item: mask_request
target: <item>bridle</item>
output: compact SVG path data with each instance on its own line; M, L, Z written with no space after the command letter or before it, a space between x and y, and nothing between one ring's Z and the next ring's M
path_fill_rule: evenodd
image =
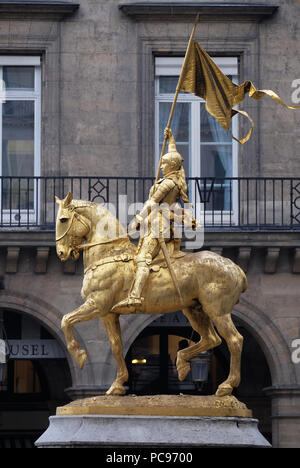
M125 239L125 237L117 237L103 240L92 243L77 244L76 241L79 236L74 235L70 235L70 239L69 246L72 252L75 259L79 259L80 251L86 250L95 246L109 243L114 242L121 239ZM55 237L57 242L64 238L69 232L72 227L74 219L75 219L85 226L89 231L91 227L89 220L84 216L74 211L78 208L82 208L90 206L88 205L80 205L82 206L66 208L73 213L69 219L67 229L60 235ZM127 234L126 238L129 239L129 237Z

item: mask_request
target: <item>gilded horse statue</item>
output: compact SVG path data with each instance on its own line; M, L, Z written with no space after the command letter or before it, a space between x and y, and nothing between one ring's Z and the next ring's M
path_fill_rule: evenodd
M126 230L112 213L103 206L93 202L72 199L70 191L64 199L55 198L59 207L56 224L56 248L58 257L64 262L71 256L76 260L83 251L84 275L81 293L84 303L73 311L64 315L61 326L65 336L68 349L81 369L84 365L87 357L87 351L80 349L71 328L79 322L100 318L106 330L117 367L117 375L106 395L123 395L125 391L124 384L128 379L128 372L124 358L119 319L120 314L112 310L115 305L127 297L135 275L135 259L136 247L127 234ZM209 251L200 251L195 253L183 253L172 260L173 269L176 275L182 296L180 301L169 272L162 263L151 272L143 290L144 299L142 309L136 313L153 314L171 313L180 309L188 319L192 327L201 337L199 342L179 351L176 362L179 380L183 382L190 370L190 359L200 353L218 346L221 342L220 335L226 341L230 354L230 371L227 379L219 385L216 395L221 396L231 395L233 388L240 384L240 367L243 339L232 322L231 313L240 296L247 289L247 280L243 271L231 260Z

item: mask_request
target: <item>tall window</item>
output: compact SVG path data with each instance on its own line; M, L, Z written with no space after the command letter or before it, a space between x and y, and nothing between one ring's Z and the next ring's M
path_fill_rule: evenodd
M205 101L189 93L180 93L176 105L171 127L175 137L178 150L184 158L184 165L187 176L200 178L198 185L191 181L189 189L191 202L197 201L197 189L205 184L207 194L209 194L210 179L205 180L202 178L215 178L213 196L206 196L206 210L210 210L222 212L228 212L234 209L234 184L230 178L237 176L237 143L232 138L231 134L237 135L238 131L236 118L232 120L232 127L229 132L224 131L220 124L205 110ZM155 72L156 76L155 85L156 129L156 159L158 162L164 137L163 131L167 123L182 64L184 58L170 57L156 57ZM235 82L237 78L238 68L238 59L233 57L219 57L213 59L224 73Z
M17 223L29 220L37 210L37 186L32 177L40 175L40 144L41 122L41 80L40 57L18 56L0 56L0 81L1 85L0 134L2 143L0 149L1 193L2 222Z

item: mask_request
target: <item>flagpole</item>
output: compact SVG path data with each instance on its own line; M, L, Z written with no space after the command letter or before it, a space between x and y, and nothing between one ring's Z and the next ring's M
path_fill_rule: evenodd
M166 128L170 128L175 108L182 80L184 70L185 70L186 65L195 32L197 24L199 20L199 14L197 14L192 32L190 37L185 56L180 75L178 81L174 98L169 116L168 122ZM167 141L168 137L165 135L159 162L156 176L155 183L158 181L161 167L162 159L163 154L164 156Z

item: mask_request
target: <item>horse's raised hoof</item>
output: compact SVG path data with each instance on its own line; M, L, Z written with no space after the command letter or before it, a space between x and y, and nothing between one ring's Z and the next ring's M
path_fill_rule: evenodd
M123 385L119 384L115 384L113 383L110 388L106 393L106 395L110 396L108 395L120 396L124 395L126 391Z
M87 358L87 354L85 350L80 350L77 354L76 360L80 369L83 369L84 366Z
M222 385L222 383L218 388L216 393L215 395L219 397L228 396L230 396L232 393L233 387L231 385L227 384Z
M184 381L188 374L189 374L190 370L190 363L188 362L185 362L178 364L177 369L178 373L178 377L180 381Z

